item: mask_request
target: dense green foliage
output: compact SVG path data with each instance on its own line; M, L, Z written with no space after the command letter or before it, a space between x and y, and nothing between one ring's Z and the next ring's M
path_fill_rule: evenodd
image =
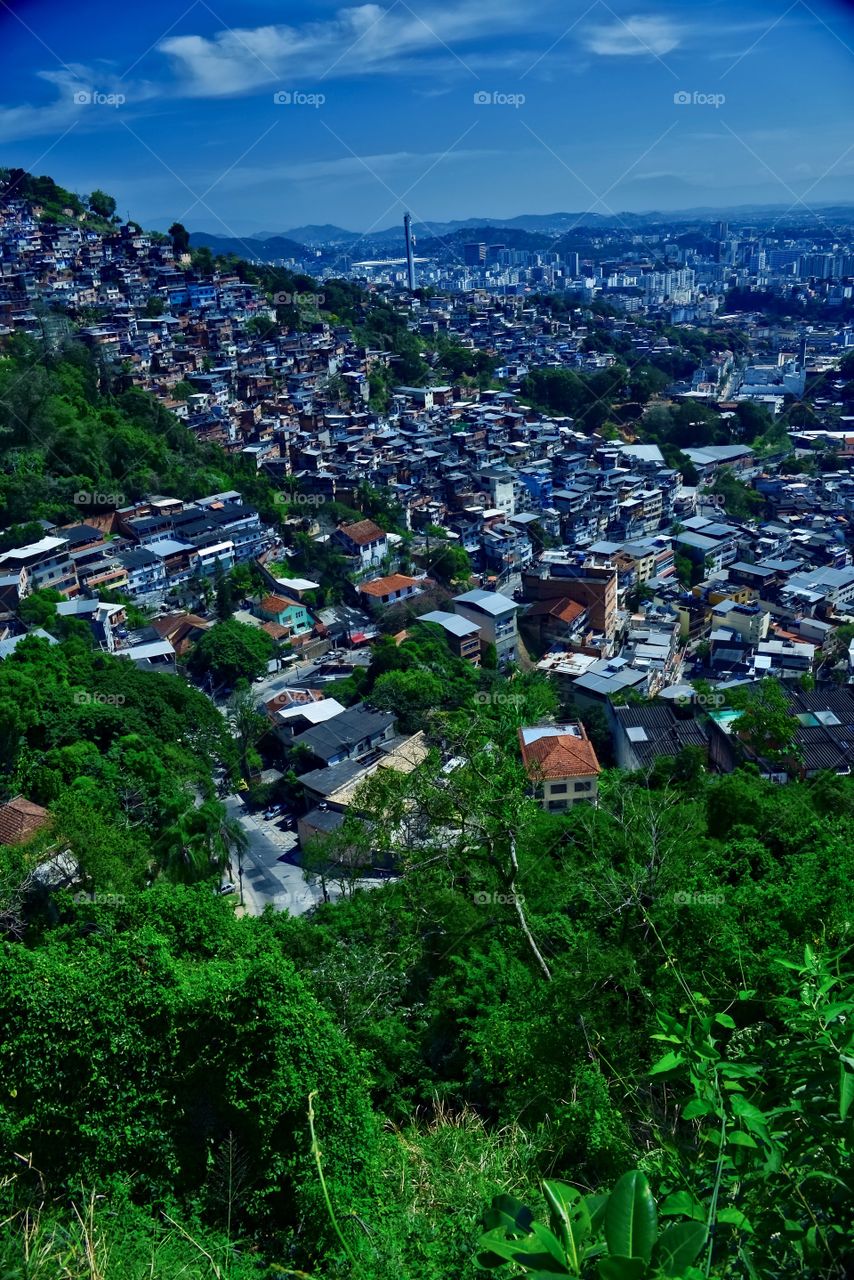
M49 357L28 339L12 340L0 361L0 432L5 443L0 471L0 520L5 525L45 518L72 521L86 516L88 510L124 506L153 492L178 494L187 499L234 487L269 511L273 507L271 490L250 467L215 448L200 446L191 432L151 396L134 387L121 392L115 374L101 367L81 345L70 343L57 357Z
M641 1167L660 1206L678 1192L683 1217L707 1220L715 1182L720 1245L712 1275L750 1277L745 1257L756 1258L759 1274L842 1275L850 1120L840 1115L839 1000L850 999L850 977L830 953L845 944L851 910L854 789L848 779L828 778L779 789L747 770L715 780L698 770L605 778L599 808L547 814L527 792L515 744L516 727L554 709L538 679L464 672L426 627L427 640L380 644L370 676L376 701L409 699L394 683L421 677L440 711L424 709L422 722L457 763L449 772L433 754L413 774L376 776L362 798L364 841L407 873L380 891L359 892L352 874L344 901L322 907L314 918L239 919L206 889L124 878L121 898L97 893L117 880L92 871L93 900L30 904L21 938L3 951L4 1092L0 1116L6 1150L24 1151L57 1194L121 1187L165 1224L167 1214L228 1252L228 1241L314 1275L472 1279L479 1215L493 1196L511 1191L539 1208L538 1180L557 1177L597 1191L614 1185L628 1169ZM716 1146L696 1135L724 1096L731 1158L717 1177ZM311 1149L306 1107L313 1088L323 1177L344 1244L334 1230ZM801 1117L799 1073L811 1062L828 1099ZM797 995L784 966L806 941L813 945ZM38 645L37 660L68 663L69 639L57 650ZM238 1168L226 1211L221 1193L225 1158ZM774 1149L780 1172L771 1183L756 1162ZM738 1079L745 1103L714 1082ZM145 675L138 679L180 687L179 680ZM29 1179L17 1185L15 1205L24 1203ZM827 1239L808 1236L814 1215Z
M268 634L258 627L230 618L217 623L202 635L192 650L189 663L191 669L199 675L210 674L215 684L224 684L232 686L241 678L254 679L265 673L274 651L274 643Z

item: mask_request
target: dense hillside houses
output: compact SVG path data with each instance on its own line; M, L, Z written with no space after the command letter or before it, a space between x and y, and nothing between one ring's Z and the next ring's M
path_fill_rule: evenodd
M22 636L21 601L46 588L60 593L108 652L127 651L138 664L184 662L213 619L208 607L223 580L246 568L256 577L238 616L272 641L277 658L371 645L390 627L405 635L439 635L452 656L510 672L520 661L540 669L573 705L603 708L615 739L626 740L612 709L631 698L664 697L694 679L717 685L841 677L838 631L854 613L851 522L854 505L844 379L824 384L854 345L851 326L817 323L807 327L722 304L761 278L783 297L797 279L817 305L851 263L841 253L813 280L816 245L766 252L763 229L681 250L647 235L632 262L608 263L606 234L600 261L500 247L474 255L462 277L452 261L424 266L436 295L411 295L394 274L359 277L354 313L361 325L379 305L421 350L422 376L403 361L391 330L372 346L358 325L326 315L315 294L308 317L283 316L258 273L176 252L170 239L116 222L111 231L53 222L14 197L0 204L0 336L32 335L55 350L74 332L124 389L142 388L178 417L196 440L240 461L274 500L264 512L236 487L200 497L152 493L129 505L117 495L83 494L79 521L39 521L41 535L0 552L0 623L7 643ZM275 730L289 739L320 732L334 698L276 716ZM133 635L111 601L116 596L158 616ZM789 423L789 408L806 395L809 411Z

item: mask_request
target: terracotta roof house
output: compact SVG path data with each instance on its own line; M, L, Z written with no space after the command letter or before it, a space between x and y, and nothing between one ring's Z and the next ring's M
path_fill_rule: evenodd
M0 845L16 845L24 842L41 829L49 819L49 811L27 800L19 794L0 808Z
M370 518L348 525L343 525L336 531L356 546L366 546L373 542L385 539L385 534Z
M564 643L570 641L582 632L587 622L588 616L587 609L581 604L566 597L553 600L548 599L534 602L526 611L524 621L536 634L542 647L554 643Z
M553 811L565 810L582 801L595 803L598 791L598 779L601 769L594 749L581 722L528 727L519 729L520 746L523 763L530 781L544 808Z
M283 628L287 628L289 633L297 635L310 631L312 627L312 622L306 606L302 603L277 594L263 596L258 606L257 613L265 622L272 622Z
M171 642L177 656L183 656L189 651L200 637L212 624L208 621L190 613L177 613L152 620L151 627L162 640Z
M399 573L390 575L362 583L358 589L362 601L369 609L378 609L420 595L426 580L413 578Z
M360 567L364 568L381 562L388 553L388 541L386 533L370 520L366 519L349 525L341 525L334 532L332 536L345 555L359 558Z

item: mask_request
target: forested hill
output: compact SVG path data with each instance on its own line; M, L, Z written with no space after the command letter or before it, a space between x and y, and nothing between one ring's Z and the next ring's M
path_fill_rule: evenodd
M213 446L201 446L191 431L151 395L140 390L114 391L112 377L81 344L69 342L56 354L47 356L41 344L19 335L0 352L0 437L3 447L0 463L0 524L7 526L43 518L71 522L81 515L73 496L80 491L122 495L117 505L127 504L156 492L179 494L186 499L235 487L270 509L270 490L249 465Z
M516 752L517 726L548 710L548 691L535 677L518 678L512 699L484 696L498 676L448 677L441 737L457 763L449 775L437 753L412 775L384 774L363 799L370 829L347 825L341 840L383 847L406 872L400 882L320 908L314 917L237 918L198 868L223 865L232 836L208 784L217 769L235 769L234 744L212 704L173 678L134 672L88 646L74 623L57 647L33 638L0 665L5 780L55 813L40 850L59 834L84 868L86 891L42 893L29 877L33 848L1 850L0 1016L4 1061L0 1108L6 1214L0 1260L17 1276L25 1230L46 1260L40 1276L81 1275L88 1237L108 1280L309 1275L324 1280L476 1280L475 1248L491 1197L512 1193L488 1219L487 1263L520 1251L537 1263L523 1202L545 1220L544 1178L603 1194L633 1169L637 1213L656 1213L699 1252L710 1213L717 1222L708 1275L846 1277L852 1262L851 1064L854 781L829 777L780 789L748 771L711 779L690 754L648 775L605 775L599 808L549 815L528 796ZM593 1203L576 1208L591 1248L601 1233ZM706 1270L624 1270L597 1274L701 1277ZM626 1185L620 1183L611 1219L626 1213ZM80 1257L79 1271L61 1271L63 1256ZM581 1274L596 1276L595 1254Z

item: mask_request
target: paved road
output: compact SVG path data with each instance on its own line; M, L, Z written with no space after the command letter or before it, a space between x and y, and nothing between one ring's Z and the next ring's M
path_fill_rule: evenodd
M225 802L229 815L238 821L248 837L249 847L243 859L244 904L248 914L259 916L267 905L272 905L277 910L286 910L295 915L303 914L322 901L322 893L319 887L307 884L300 867L292 863L278 861L280 856L296 847L297 839L294 833L283 831L272 821L265 821L261 814L249 814L237 796L229 796Z
M522 579L520 573L513 573L497 587L497 592L512 598L515 591L521 587Z

